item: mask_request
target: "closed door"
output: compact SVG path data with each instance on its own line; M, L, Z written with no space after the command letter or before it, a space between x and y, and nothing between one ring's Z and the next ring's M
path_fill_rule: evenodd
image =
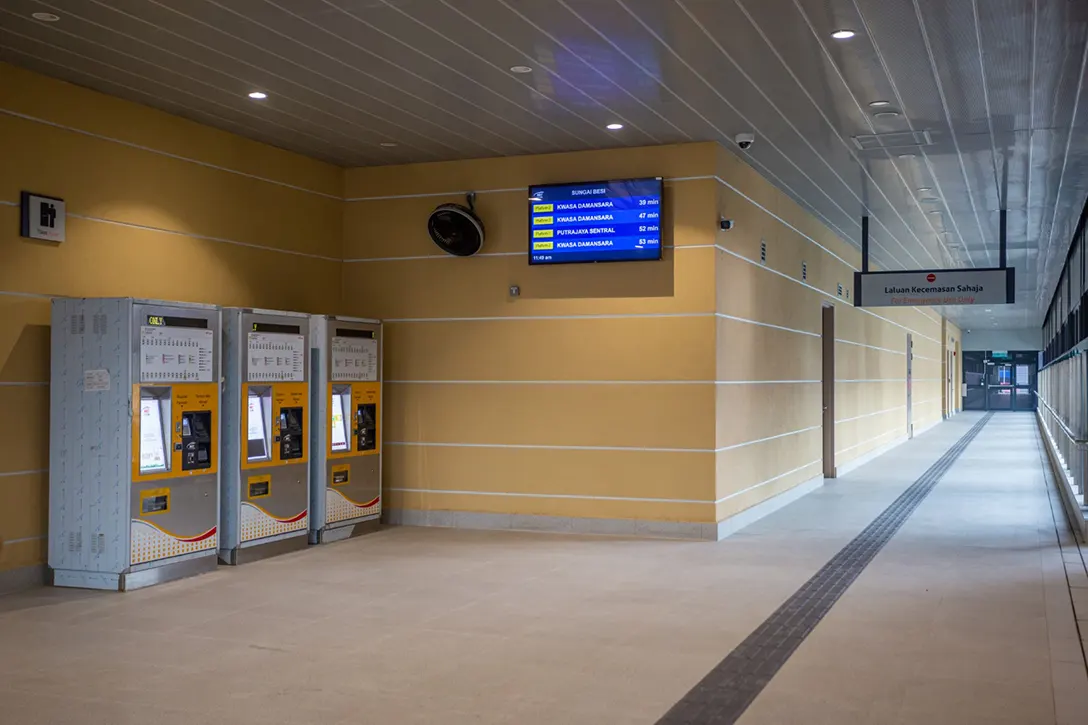
M908 332L906 343L906 402L907 434L908 438L913 438L912 409L912 378L913 354L912 337Z
M834 306L824 306L822 312L822 407L823 451L823 474L825 478L835 478L837 474L835 462L835 332Z

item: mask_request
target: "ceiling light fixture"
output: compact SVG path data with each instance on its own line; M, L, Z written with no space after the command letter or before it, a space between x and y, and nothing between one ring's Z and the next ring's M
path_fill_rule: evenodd
M48 22L50 23L60 21L60 16L49 12L34 12L31 17L36 20L43 22Z
M832 32L832 37L837 40L845 40L853 38L856 34L855 31L847 29L840 29Z
M614 122L607 124L606 128L613 131L620 130L624 128L623 124Z
M911 153L904 153L906 154L901 154L897 157L900 159L906 159L915 158L916 156L915 154Z
M942 214L942 210L932 210L928 212L928 213L932 215L938 215Z
M928 187L921 187L917 189L918 192L923 193L924 193L932 191L932 188Z
M517 74L526 74L532 72L533 69L531 67L523 65L515 65L510 67L510 71Z
M381 141L380 146L386 148L392 148L397 147L398 144L393 142L382 142Z
M253 91L248 93L248 97L255 100L263 100L267 98L267 93L260 91Z
M868 105L874 108L890 106L890 102L886 100L877 100L869 103Z
M873 117L876 118L889 118L898 117L900 114L896 111L880 111L882 112L875 113Z

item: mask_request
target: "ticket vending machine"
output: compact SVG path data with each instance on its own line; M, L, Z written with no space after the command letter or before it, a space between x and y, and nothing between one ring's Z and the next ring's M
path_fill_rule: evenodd
M210 570L216 567L220 440L220 311L212 306L120 298L56 299L52 302L50 415L50 465L48 558L54 585L98 589L129 590Z
M310 543L326 543L377 529L381 512L381 382L382 326L378 320L315 315L311 320L313 386L311 475L312 481Z
M223 309L225 386L224 391L224 467L222 478L219 559L227 564L239 564L300 548L308 545L310 490L310 424L309 314L234 308Z

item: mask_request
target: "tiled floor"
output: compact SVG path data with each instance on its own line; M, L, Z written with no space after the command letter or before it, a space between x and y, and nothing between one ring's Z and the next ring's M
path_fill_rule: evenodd
M253 723L653 723L927 468L978 419L967 413L718 544L614 539L523 533L402 528L126 595L43 590L0 598L0 724ZM1071 601L1088 597L1088 576L1075 577L1083 552L1066 537L1059 547L1032 417L1010 414L993 418L935 489L764 690L740 721L742 725L804 723L988 723L1084 725L1088 720L1088 684ZM1080 629L1088 635L1088 607Z

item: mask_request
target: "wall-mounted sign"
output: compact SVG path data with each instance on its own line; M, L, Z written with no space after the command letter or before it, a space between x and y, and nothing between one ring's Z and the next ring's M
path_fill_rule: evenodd
M65 242L65 202L61 199L37 195L25 191L21 192L20 207L21 235L24 237L54 242Z
M1012 304L1015 300L1015 269L991 269L923 270L919 271L855 273L855 286L854 305L860 307L974 305Z

